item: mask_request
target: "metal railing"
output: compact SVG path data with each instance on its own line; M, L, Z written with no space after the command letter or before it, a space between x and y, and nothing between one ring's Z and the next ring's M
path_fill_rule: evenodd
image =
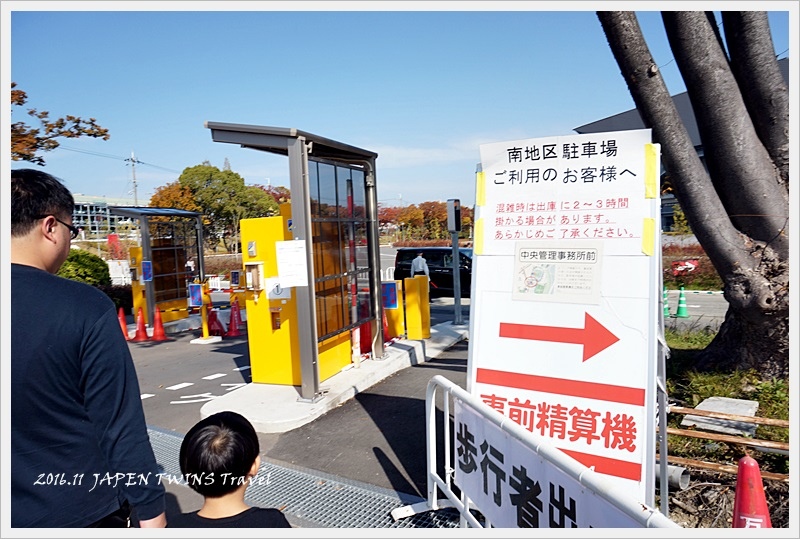
M391 514L395 520L413 515L420 512L454 507L460 514L460 527L492 528L491 522L460 488L459 495L454 492L455 469L451 460L451 433L450 420L451 400L456 400L487 423L492 424L517 443L522 444L548 466L554 466L562 473L578 482L588 497L586 503L594 502L607 506L620 516L621 526L678 528L682 527L660 512L630 497L621 495L606 478L576 461L561 451L485 404L482 400L440 375L435 375L428 383L426 397L427 501L394 509ZM437 393L442 390L442 411L443 447L440 452L437 446ZM444 478L436 469L439 461L443 462ZM439 492L444 495L444 499L440 499Z

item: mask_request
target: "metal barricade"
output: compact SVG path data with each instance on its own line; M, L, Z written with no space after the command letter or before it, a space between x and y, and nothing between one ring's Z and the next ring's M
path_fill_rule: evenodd
M501 431L503 435L550 470L551 476L560 476L571 483L579 483L578 503L594 516L581 518L584 526L605 527L681 528L677 524L658 511L630 497L621 495L605 477L568 456L545 440L504 416L443 376L436 375L428 382L426 398L427 497L426 501L398 508L391 512L394 521L421 512L454 507L460 514L460 527L494 527L486 514L464 491L462 486L454 485L456 471L451 456L451 400L454 404L454 422L458 421L458 410L469 410L468 416ZM441 452L437 446L437 392L441 390L443 441ZM444 478L439 475L436 462L443 462ZM461 455L463 447L458 447L456 453ZM457 495L454 486L460 491Z

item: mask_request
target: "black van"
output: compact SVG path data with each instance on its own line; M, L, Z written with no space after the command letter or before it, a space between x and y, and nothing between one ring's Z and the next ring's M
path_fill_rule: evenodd
M411 262L416 257L418 252L422 252L429 269L431 283L430 292L431 296L454 296L453 281L453 248L449 247L414 247L398 248L396 255L394 274L394 280L401 280L410 277ZM460 254L460 284L462 297L470 297L473 248L459 248Z

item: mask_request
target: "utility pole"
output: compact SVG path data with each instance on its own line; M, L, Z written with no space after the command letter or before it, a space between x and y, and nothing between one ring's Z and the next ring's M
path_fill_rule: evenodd
M130 159L124 159L131 163L132 171L132 179L134 199L134 206L138 206L138 195L136 178L135 173L135 164L137 161L135 158L133 150L132 150Z

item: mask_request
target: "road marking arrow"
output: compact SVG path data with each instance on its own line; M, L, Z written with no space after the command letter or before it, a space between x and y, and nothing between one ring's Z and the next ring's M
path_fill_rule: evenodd
M565 328L561 327L506 323L500 323L499 336L503 337L565 343L583 345L583 362L618 341L618 338L590 315L585 313L584 328Z
M179 397L182 399L193 399L195 400L190 400L170 401L170 404L183 404L205 402L218 398L219 397L210 393L202 393L204 394L187 395ZM193 398L198 397L195 399Z

